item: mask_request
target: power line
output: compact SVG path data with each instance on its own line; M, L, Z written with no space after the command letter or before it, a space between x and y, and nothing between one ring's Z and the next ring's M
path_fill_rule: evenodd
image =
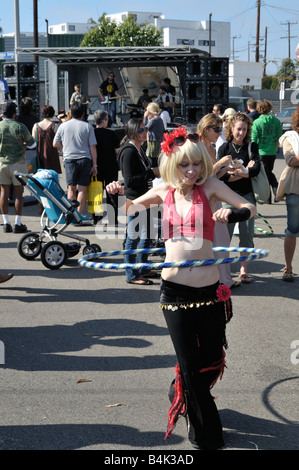
M275 9L285 12L293 14L299 14L299 10L295 10L291 9L278 7L265 3L262 5Z

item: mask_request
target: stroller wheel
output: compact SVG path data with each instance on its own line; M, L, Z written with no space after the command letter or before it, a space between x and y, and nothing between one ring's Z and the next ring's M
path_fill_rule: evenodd
M19 241L17 247L19 255L27 260L31 260L35 258L40 254L41 250L41 242L39 238L39 234L34 232L32 232L25 234Z
M46 243L42 249L41 254L41 260L45 267L52 270L59 269L67 258L67 253L63 243L56 241L53 241Z
M102 251L100 246L96 244L91 244L89 245L84 247L83 250L83 255L86 255L95 253L100 252Z

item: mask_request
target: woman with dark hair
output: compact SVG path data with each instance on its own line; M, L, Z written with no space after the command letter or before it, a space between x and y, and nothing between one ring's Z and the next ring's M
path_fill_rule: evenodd
M142 118L131 118L126 125L126 134L121 143L121 148L118 155L118 163L124 179L124 191L127 199L133 200L147 192L152 185L152 180L159 175L158 168L151 168L150 163L143 150L142 145L146 140L147 136L147 130L143 122ZM125 247L126 250L149 248L151 244L150 229L152 225L150 219L150 210L138 212L128 217L127 233ZM134 269L128 268L126 271L126 278L128 283L140 285L149 285L153 283L147 278L150 274L146 268ZM139 255L129 255L124 256L125 263L147 263L147 255L143 254ZM138 233L136 230L138 226Z
M33 100L29 97L25 97L21 99L20 108L20 113L17 117L17 121L25 125L30 133L32 133L32 129L35 123L39 122L39 118L37 115L33 106ZM36 153L36 149L30 149L26 148L26 162L28 167L31 160L35 157Z
M285 231L284 251L285 261L285 267L282 278L285 282L290 282L294 281L292 269L292 263L296 246L296 239L299 235L299 107L298 105L293 114L292 121L292 131L285 132L280 138L279 142L283 149L283 153L287 166L281 175L278 187L276 200L283 200L285 197L287 210L287 227Z
M32 129L35 123L37 123L39 120L34 108L32 99L28 97L24 97L21 101L20 106L20 113L17 118L17 121L23 123L28 129L31 134L32 130Z
M243 113L236 113L229 121L225 131L226 142L219 148L217 156L218 161L225 156L230 155L233 161L233 168L220 178L234 191L252 204L256 204L251 182L251 178L258 175L260 170L260 164L259 149L257 143L251 142L251 133L252 121L248 116ZM254 234L254 219L252 218L239 224L239 247L254 248L253 238ZM247 273L248 261L240 262L240 271L239 280L243 283L247 284L252 282ZM231 238L233 234L235 224L229 223L228 226L229 233ZM225 203L223 207L229 207ZM242 159L242 164L238 163Z
M34 125L32 131L32 136L37 140L38 151L41 167L45 169L52 169L61 175L61 168L59 156L57 149L53 147L53 141L54 137L59 125L51 121L55 113L53 106L46 105L41 108L41 113L43 120L39 122Z

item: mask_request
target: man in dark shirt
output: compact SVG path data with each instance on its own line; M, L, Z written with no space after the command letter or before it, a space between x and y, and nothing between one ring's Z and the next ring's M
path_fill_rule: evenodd
M114 80L114 72L109 72L107 80L103 81L98 90L99 95L100 99L104 106L104 108L111 116L112 124L116 124L116 99L120 97L120 95L118 92L118 86Z
M97 142L97 158L98 172L97 179L103 183L103 188L113 181L117 181L119 168L118 169L117 157L117 153L119 149L120 143L118 136L112 129L107 129L109 117L108 113L105 111L97 110L94 114L94 118L96 126L95 131L95 135ZM106 193L107 198L107 202L111 204L114 208L115 214L115 223L117 223L117 202L118 200L117 195L113 195ZM94 219L95 223L101 218L96 216Z
M256 110L257 104L257 102L253 99L249 99L247 102L247 108L249 112L248 115L252 120L253 121L259 117L260 115L260 113Z

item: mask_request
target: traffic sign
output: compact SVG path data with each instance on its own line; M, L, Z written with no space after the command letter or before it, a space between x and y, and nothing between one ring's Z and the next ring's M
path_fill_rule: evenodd
M13 51L7 51L5 52L0 52L0 60L14 60L15 58L15 52Z

